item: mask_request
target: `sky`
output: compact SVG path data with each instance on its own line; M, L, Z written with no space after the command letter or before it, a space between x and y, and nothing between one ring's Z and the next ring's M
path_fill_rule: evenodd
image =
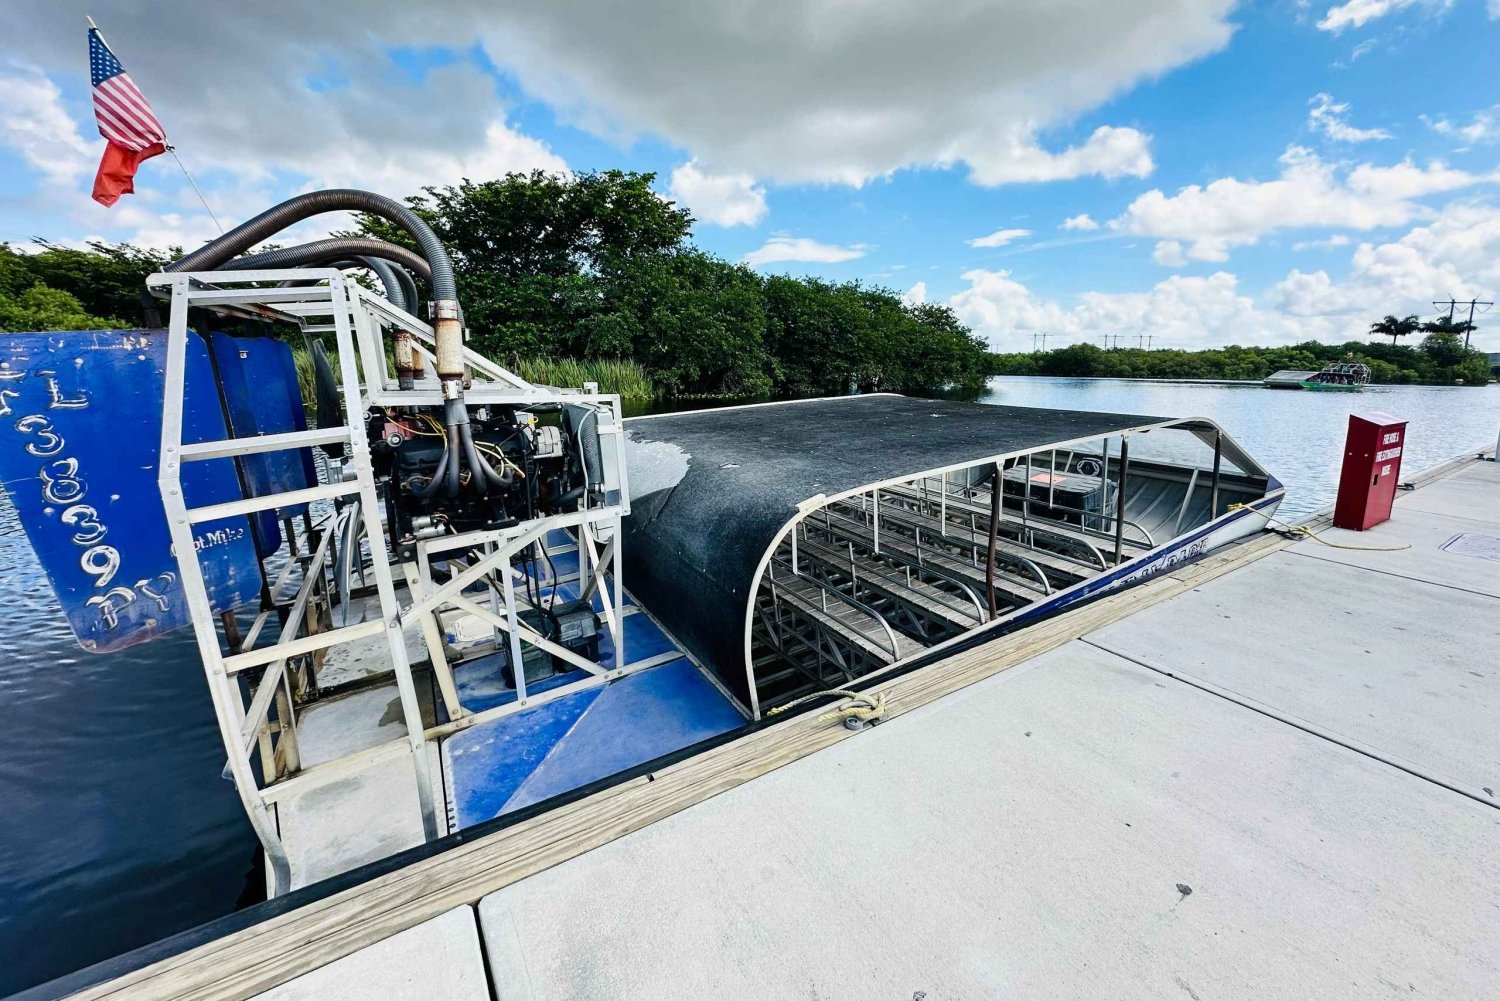
M93 239L193 248L219 231L172 156L146 162L134 193L107 209L88 198L103 143L91 115L85 13L93 16L119 59L148 98L216 217L226 228L299 191L353 185L400 197L434 186L536 169L573 172L616 168L655 172L658 193L692 210L699 246L760 270L887 286L913 300L947 304L998 351L1090 341L1186 348L1357 338L1384 314L1436 316L1435 300L1500 297L1500 0L1267 0L940 0L472 0L207 3L202 0L2 0L0 13L0 240L25 248L38 238L71 246ZM277 240L318 236L347 222L324 216ZM1500 325L1482 318L1478 346L1500 352Z

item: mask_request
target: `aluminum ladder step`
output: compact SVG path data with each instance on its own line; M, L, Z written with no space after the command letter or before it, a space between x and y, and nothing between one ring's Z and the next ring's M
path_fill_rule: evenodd
M314 429L183 444L178 452L184 461L198 461L318 445L341 443L349 441L349 428L342 427Z
M186 509L189 524L197 524L277 508L286 507L358 493L362 489L359 480L349 480L338 483L309 488L273 493L226 502Z

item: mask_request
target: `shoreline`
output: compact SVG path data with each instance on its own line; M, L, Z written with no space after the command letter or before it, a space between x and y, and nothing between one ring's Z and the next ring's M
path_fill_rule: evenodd
M1027 380L1038 379L1062 381L1117 382L1152 384L1176 384L1206 386L1220 385L1225 386L1241 386L1266 388L1263 380L1162 378L1115 376L1097 376L1011 373L990 375L986 380L1003 379ZM1477 389L1500 384L1493 380L1483 386L1474 385L1412 382L1408 383L1371 383L1365 388L1442 389Z

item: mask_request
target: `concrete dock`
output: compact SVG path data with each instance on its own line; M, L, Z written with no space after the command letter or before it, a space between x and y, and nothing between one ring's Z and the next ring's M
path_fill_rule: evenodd
M725 790L551 866L261 995L272 999L419 996L398 989L419 966L433 996L502 998L924 998L1363 998L1394 995L1451 999L1500 997L1500 509L1500 463L1467 461L1399 499L1393 520L1365 534L1329 530L1190 585L983 680Z

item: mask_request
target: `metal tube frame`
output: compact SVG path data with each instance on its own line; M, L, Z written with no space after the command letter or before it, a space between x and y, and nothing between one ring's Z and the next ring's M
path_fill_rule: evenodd
M328 522L316 548L310 520L305 558L296 558L296 541L289 539L289 551L306 570L277 642L255 649L269 613L258 616L247 641L225 652L194 541L193 525L206 521L353 494L364 511L380 511L363 417L374 406L438 405L442 394L431 376L402 391L386 369L383 337L399 329L419 343L433 344L433 328L328 268L301 268L258 271L156 274L146 280L155 295L170 300L165 396L158 483L228 764L226 768L266 854L272 896L291 890L295 875L279 833L274 804L402 753L411 757L425 839L432 840L445 833L427 761L429 739L655 665L653 660L625 664L623 592L620 577L621 517L628 513L628 481L618 436L624 434L619 396L535 386L466 348L464 359L478 374L465 398L470 405L582 403L601 410L600 427L612 504L530 522L496 534L481 532L424 541L415 564L392 565L390 544L378 517L365 520L380 620L318 633L313 606L330 600L325 559L338 534ZM189 308L294 323L306 334L333 333L341 371L345 427L185 445L182 439ZM407 736L302 770L296 746L296 713L288 661L342 642L384 636ZM617 657L612 670L592 664L525 628L519 621L511 557L527 543L565 526L579 534L580 588L589 598L597 591ZM444 652L435 613L449 607L496 621L516 655L525 641L588 671L587 681L529 697L519 670L517 704L475 714L462 708ZM182 494L181 463L337 442L349 448L344 464L353 479L193 508ZM451 723L424 728L402 625L416 615ZM434 587L429 560L433 555L478 546L491 551L457 575L465 582ZM458 591L504 563L503 612L475 603ZM246 707L236 672L266 665ZM323 284L255 289L250 283L312 280ZM405 607L398 602L394 572L399 569L412 600ZM290 565L271 589L279 594L289 577ZM257 758L266 769L262 786L253 767Z

